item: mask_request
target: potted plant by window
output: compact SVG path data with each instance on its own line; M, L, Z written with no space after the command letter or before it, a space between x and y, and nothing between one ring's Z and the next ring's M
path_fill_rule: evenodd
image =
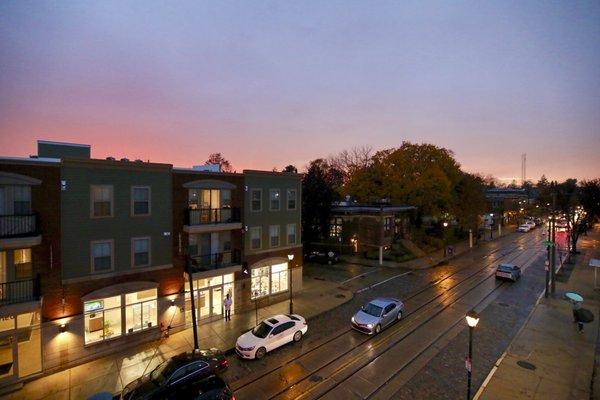
M111 324L109 321L105 321L104 324L104 331L105 337L111 337L114 333L114 332L111 328Z

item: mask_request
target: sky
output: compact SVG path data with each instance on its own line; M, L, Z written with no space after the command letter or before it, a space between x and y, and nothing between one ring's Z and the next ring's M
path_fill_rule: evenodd
M600 1L557 2L551 1L290 1L5 1L0 2L0 156L25 156L36 153L36 139L91 144L94 159L109 156L165 162L184 167L203 163L211 152L222 152L236 170L281 168L291 163L303 169L310 160L335 154L344 149L367 145L377 150L399 146L404 140L431 143L451 149L464 170L505 179L520 178L522 152L527 154L527 177L536 181L541 175L560 180L570 177L589 179L600 176Z

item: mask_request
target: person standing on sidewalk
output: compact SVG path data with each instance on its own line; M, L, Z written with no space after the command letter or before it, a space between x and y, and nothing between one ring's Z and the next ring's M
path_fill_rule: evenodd
M580 333L583 332L583 323L581 320L579 313L582 307L581 302L577 301L572 301L573 307L573 315L574 321L575 323L576 321L578 330Z
M225 311L225 320L227 321L231 321L231 312L232 300L230 295L229 292L226 296L226 297L223 302L224 307Z

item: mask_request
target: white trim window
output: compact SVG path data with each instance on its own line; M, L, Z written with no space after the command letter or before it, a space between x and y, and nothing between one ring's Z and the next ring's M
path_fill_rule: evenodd
M131 190L131 195L132 201L131 208L132 206L131 212L133 216L147 216L151 215L151 188L148 186L133 186Z
M282 263L280 264L276 264L271 266L271 294L282 292L288 290L288 263Z
M280 226L278 225L270 225L269 228L270 247L278 247L280 244Z
M126 305L125 310L125 332L128 334L147 329L157 326L157 289L150 289L132 293L125 294L125 301Z
M392 230L393 221L392 217L385 217L384 220L384 231L388 232Z
M92 272L102 272L111 271L113 268L113 240L107 240L105 241L94 241L91 243L92 253Z
M13 253L14 275L15 279L18 280L29 279L33 277L32 264L32 255L31 248L26 248L24 249L15 249Z
M13 200L14 215L26 215L31 214L31 186L13 186L14 194L14 202Z
M272 211L279 211L280 209L280 190L278 189L270 189L269 192L269 200L270 198L269 205L269 210Z
M270 281L270 266L266 266L261 268L255 268L251 270L251 299L255 299L269 295L270 291L269 283Z
M262 211L262 189L251 189L251 211L254 212L258 212Z
M251 250L252 249L254 250L261 249L262 245L262 227L258 226L260 227L251 227L250 230Z
M113 185L91 185L91 217L94 218L113 217Z
M132 267L143 267L151 265L151 241L150 237L142 237L138 238L132 238Z
M287 189L287 210L297 210L297 190L295 189Z
M286 235L287 233L287 244L290 245L295 245L296 243L296 224L287 224L286 231L287 229Z

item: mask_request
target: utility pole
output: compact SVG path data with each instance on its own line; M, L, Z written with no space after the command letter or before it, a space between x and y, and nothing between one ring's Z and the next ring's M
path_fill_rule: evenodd
M552 216L551 245L551 293L555 293L555 273L556 251L555 235L556 225L556 218L555 214L556 200L556 193L552 193Z
M384 233L384 224L383 209L383 205L380 205L380 225L381 227L380 232L380 236L379 257L379 265L383 265L383 253Z
M194 350L198 350L199 348L197 328L196 312L195 305L194 291L193 284L193 280L191 268L191 258L187 255L185 256L186 264L186 271L188 275L189 279L190 292L191 304L192 318L193 330L194 346Z
M545 266L545 288L544 295L546 299L548 296L549 289L550 271L550 252L552 247L551 240L551 218L550 216L548 220L547 245L547 258Z

